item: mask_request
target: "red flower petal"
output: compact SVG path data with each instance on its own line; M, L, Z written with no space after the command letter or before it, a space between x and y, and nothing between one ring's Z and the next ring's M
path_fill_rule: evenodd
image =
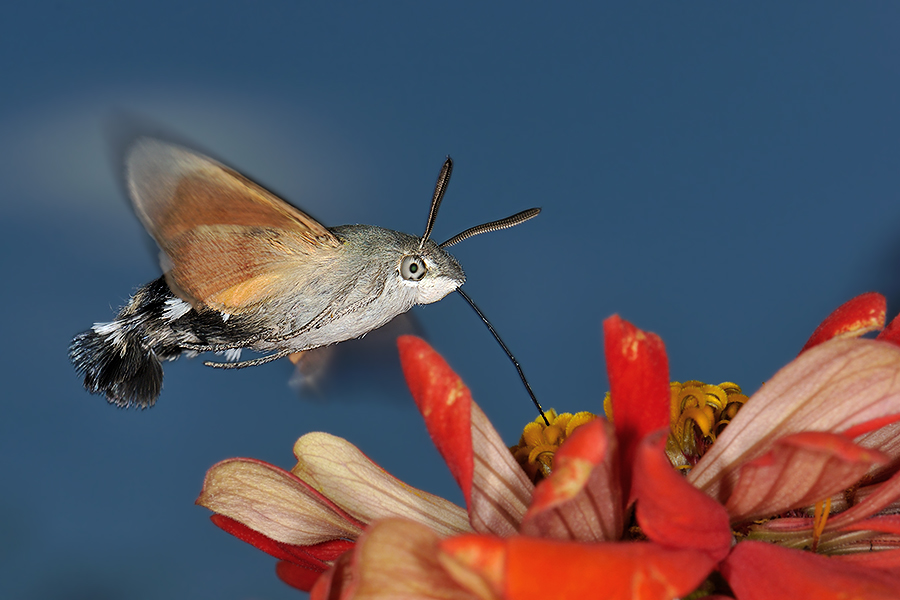
M857 337L871 331L883 329L886 316L886 299L881 294L870 292L856 297L845 303L828 316L817 328L804 346L801 352L835 337Z
M853 530L860 531L875 531L883 533L891 533L900 535L900 515L885 515L856 522L852 524L842 527L840 531L849 531Z
M299 546L276 541L226 516L215 514L210 517L213 523L225 531L245 542L281 560L304 566L320 573L329 567L327 561L333 560L345 552L353 548L355 542L344 540L334 540L310 546Z
M876 339L887 342L892 343L896 345L900 345L900 315L897 315L879 334Z
M522 523L521 533L534 536L583 541L612 541L620 538L623 531L623 512L617 456L612 426L606 419L596 419L577 428L555 454L553 473L536 487L532 502Z
M900 574L867 567L852 562L791 549L763 542L743 541L736 546L719 568L740 600L795 600L799 598L814 598L818 600L844 600L851 598L862 600L896 600L900 586Z
M336 600L340 598L350 598L355 590L355 584L352 572L352 553L346 553L337 560L334 565L316 580L310 592L310 600Z
M634 467L633 495L636 500L636 517L644 533L653 541L669 547L694 549L706 552L712 560L717 561L725 557L733 544L728 515L722 505L688 483L685 478L672 467L665 453L665 448L668 432L667 428L648 435L638 448Z
M813 504L853 485L875 464L887 462L888 457L880 452L860 447L842 435L818 432L802 432L779 439L770 452L741 466L729 474L724 481L723 490L732 490L725 505L732 521L739 522L780 513Z
M433 442L445 459L450 470L464 494L467 504L470 504L474 465L471 435L470 407L472 402L469 390L441 356L423 340L414 336L403 335L397 339L404 375L413 397L425 421Z
M884 569L897 571L900 570L900 549L875 552L865 552L839 556L840 560L876 569Z
M297 589L308 592L322 575L322 571L316 571L285 561L280 561L276 566L276 574L283 582Z
M660 600L686 596L702 582L714 566L714 562L704 551L667 549L655 544L641 542L588 544L547 540L516 535L507 541L507 566L504 598L508 600L545 600L549 598L602 598L606 600Z
M424 340L411 336L401 336L398 341L405 376L434 443L444 458L462 490L466 500L471 524L476 531L501 535L510 535L516 532L531 499L533 486L481 409L472 400L469 390L441 357Z
M631 467L638 443L647 433L669 425L670 414L670 387L667 358L662 340L655 334L640 330L616 315L604 321L604 343L615 429L620 448L622 488L626 498L630 492L631 478Z
M442 565L461 586L473 592L480 598L502 598L506 564L506 544L504 538L488 535L472 534L455 536L441 541L439 545L440 552L439 559Z

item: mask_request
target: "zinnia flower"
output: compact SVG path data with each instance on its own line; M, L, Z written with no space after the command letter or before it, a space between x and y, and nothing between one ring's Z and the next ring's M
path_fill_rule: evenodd
M848 338L884 326L884 299L869 293L850 302L822 323L799 357L772 377L737 413L724 411L725 430L701 426L706 405L691 406L695 426L684 428L684 419L672 409L673 392L662 340L614 316L604 324L613 421L580 417L547 427L544 441L567 437L555 453L536 443L526 454L546 476L534 488L456 375L423 341L405 336L399 342L405 375L430 433L465 495L468 523L462 509L405 486L385 474L370 480L377 468L348 443L319 433L301 437L294 474L245 458L213 466L198 502L216 511L217 524L282 559L279 575L305 590L315 581L312 597L496 598L581 597L661 599L683 597L693 592L741 598L896 598L900 587L900 440L900 356L896 320L875 340ZM349 458L315 459L335 454L329 443L345 449ZM236 484L226 476L232 469L244 474ZM669 433L680 426L676 444Z

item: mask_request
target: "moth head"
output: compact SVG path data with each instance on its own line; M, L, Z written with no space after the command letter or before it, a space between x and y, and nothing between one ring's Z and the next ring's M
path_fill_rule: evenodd
M403 285L417 285L417 303L423 304L435 302L461 286L465 281L465 276L458 262L445 249L470 237L483 233L508 228L534 217L541 211L537 208L529 209L507 218L473 227L440 244L433 243L430 238L438 210L449 182L453 164L449 155L443 165L436 183L425 231L419 242L417 250L403 254L398 267Z
M397 272L401 285L415 289L417 304L426 304L436 302L465 283L465 274L456 259L433 242L427 241L421 249L417 248L413 251L402 255L397 266Z

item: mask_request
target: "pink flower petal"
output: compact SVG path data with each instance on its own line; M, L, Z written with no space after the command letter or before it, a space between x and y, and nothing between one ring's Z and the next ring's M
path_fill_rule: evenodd
M670 401L671 397L667 358L662 340L655 334L640 330L616 315L604 320L604 343L614 422L621 461L622 488L626 498L630 494L631 467L638 443L646 434L669 424Z
M623 510L613 427L604 419L596 419L577 428L555 454L553 473L536 487L532 502L522 523L521 533L532 536L583 541L612 541L620 538L623 531Z
M196 503L237 521L273 540L296 545L309 545L333 539L358 537L362 530L360 524L348 519L342 511L319 495L293 474L263 462L250 459L237 458L220 462L209 469L200 495Z
M725 506L733 522L741 522L780 513L810 505L852 486L875 464L886 462L889 458L878 451L865 449L855 444L842 435L816 432L803 432L780 438L770 452L739 467L722 479L721 494L730 492Z
M526 511L533 492L533 485L482 411L472 400L468 389L442 358L424 340L411 336L401 336L398 341L404 373L411 391L431 436L461 488L467 503L470 522L476 531L501 535L510 535L516 532Z
M478 532L506 536L517 532L533 495L534 486L481 409L473 401L471 411L471 434L474 451L474 473L469 510L469 516L473 529Z
M520 536L507 539L506 581L504 598L508 600L545 600L549 598L601 598L605 600L666 600L685 596L696 588L707 576L716 563L703 551L670 549L651 543L640 542L626 543L607 542L592 544L565 542Z
M721 560L728 552L733 542L728 515L722 505L688 483L682 475L673 469L665 453L668 428L649 434L642 442L636 454L633 487L633 495L636 500L636 518L642 530L650 540L668 547L687 548L706 552L715 561Z
M900 348L891 344L865 339L834 339L806 351L773 376L746 404L688 476L688 480L717 499L729 494L721 488L729 473L739 466L769 452L776 439L803 431L842 432L862 423L900 412Z
M425 524L442 536L471 531L466 511L445 499L411 487L396 479L369 459L357 448L344 439L322 432L314 432L302 436L296 443L293 450L298 462L292 473L328 498L360 522L367 523L386 517L402 517Z
M379 600L397 599L420 600L431 599L454 600L475 600L475 596L459 586L440 564L439 557L439 536L424 525L400 519L387 519L370 526L359 540L351 559L349 575L338 581L330 579L329 597Z
M818 600L844 600L851 598L862 600L896 600L900 586L900 573L870 568L837 558L832 558L763 542L743 541L736 546L719 568L740 600L795 600L801 598L814 598Z
M801 351L802 352L831 339L838 337L857 337L871 331L880 330L884 327L886 315L886 299L881 294L870 292L856 297L842 305L827 317L814 332Z

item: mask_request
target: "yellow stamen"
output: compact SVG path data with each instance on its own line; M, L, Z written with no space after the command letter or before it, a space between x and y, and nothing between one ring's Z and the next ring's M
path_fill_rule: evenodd
M682 383L674 382L670 383L670 433L666 451L673 466L680 470L689 470L715 441L726 425L730 423L741 407L748 399L739 386L731 382L724 382L716 386L693 380ZM611 397L608 392L604 400L604 410L608 419L613 422Z
M673 465L680 469L689 470L714 442L724 428L728 424L748 398L741 391L740 387L730 382L724 382L717 386L697 381L688 381L683 383L675 382L670 383L671 396L670 403L670 425L671 431L667 446L667 453Z
M545 424L543 418L539 417L526 425L518 444L509 449L531 479L536 483L552 472L554 456L560 445L580 426L596 418L594 414L587 412L557 414L554 408L544 412L550 424Z

